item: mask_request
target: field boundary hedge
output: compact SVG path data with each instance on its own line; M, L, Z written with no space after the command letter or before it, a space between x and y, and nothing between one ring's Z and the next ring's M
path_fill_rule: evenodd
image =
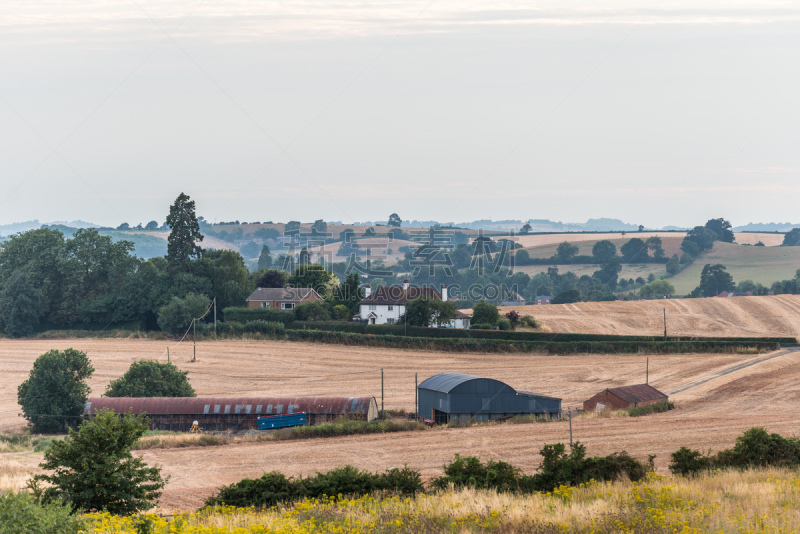
M562 342L528 341L524 342L486 339L444 339L364 334L315 330L298 330L286 329L285 334L287 340L375 347L430 350L449 352L482 352L513 353L536 352L554 354L568 354L591 353L606 354L629 353L673 354L684 353L735 353L744 350L764 351L777 349L779 345L773 342L753 341L617 341L602 342L586 341Z
M460 339L482 339L512 341L573 342L664 342L664 336L635 336L540 332L522 332L495 330L467 330L447 328L430 328L414 326L392 325L363 325L359 322L343 321L295 321L286 324L286 330L315 330L337 332L363 333L377 335L406 336L413 337ZM687 341L792 343L797 343L797 339L789 337L714 337L668 336L666 342Z

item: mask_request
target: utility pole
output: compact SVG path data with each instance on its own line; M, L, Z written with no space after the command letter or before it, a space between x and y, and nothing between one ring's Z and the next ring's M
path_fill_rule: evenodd
M216 298L215 296L213 300L214 310L214 322L215 334L215 338L216 340L217 328L217 311Z
M415 373L415 417L417 421L419 420L418 403L418 375L419 374Z
M192 362L196 362L196 320L194 319L192 320L193 334L193 358Z
M646 372L646 384L649 384L649 357L647 357Z
M385 369L381 368L381 415L383 418L384 414L384 370Z
M568 409L569 421L570 442L570 450L572 453L573 447L573 440L572 419L572 414L571 409Z
M170 363L170 359L169 346L167 347L168 363Z
M664 317L664 336L665 342L667 339L667 334L666 315L666 308L663 309Z

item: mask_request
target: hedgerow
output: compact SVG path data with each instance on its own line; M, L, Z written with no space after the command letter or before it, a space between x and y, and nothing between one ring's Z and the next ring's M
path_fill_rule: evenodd
M222 314L226 322L234 322L245 323L251 321L262 321L288 323L295 320L294 312L267 308L229 307L222 309Z

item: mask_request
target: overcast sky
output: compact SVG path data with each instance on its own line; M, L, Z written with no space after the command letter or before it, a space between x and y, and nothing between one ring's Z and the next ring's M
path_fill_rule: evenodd
M610 216L650 227L699 224L712 217L726 217L736 225L754 221L800 221L796 205L800 188L800 7L796 1L578 1L484 2L440 0L373 2L103 0L78 2L14 0L0 3L0 222L84 219L106 225L164 220L170 203L182 190L197 201L198 213L210 220L380 220L397 211L403 218L454 221L543 218L572 222Z

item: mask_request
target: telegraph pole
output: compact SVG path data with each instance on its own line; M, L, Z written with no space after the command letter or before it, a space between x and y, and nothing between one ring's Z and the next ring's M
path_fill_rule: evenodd
M646 370L646 384L649 384L649 357L647 357Z
M572 419L572 414L571 409L568 409L569 421L570 442L570 450L572 453L573 447L573 440Z
M384 370L385 369L381 368L381 415L383 418L384 414Z
M663 309L664 319L664 336L665 342L667 339L667 334L666 315L666 308Z
M168 363L170 363L170 359L169 346L167 347Z
M415 417L417 421L419 420L418 403L418 376L416 372L415 375Z
M214 309L214 323L215 333L215 337L216 339L217 329L217 313L216 296L213 301Z
M192 320L193 334L193 358L192 362L196 362L196 320L194 319Z

